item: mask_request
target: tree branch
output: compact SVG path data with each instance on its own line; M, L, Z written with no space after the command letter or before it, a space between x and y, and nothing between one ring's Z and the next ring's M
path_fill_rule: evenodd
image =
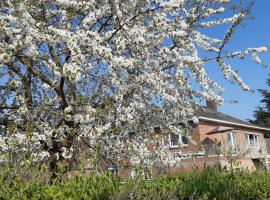
M29 58L23 57L25 56L18 55L16 56L21 63L25 65L25 66L30 73L31 71L31 74L38 78L45 83L49 85L56 90L57 90L57 85L55 84L48 78L44 75L40 73L40 72L36 70L31 66L31 61L30 63Z
M146 11L141 12L138 14L129 19L128 21L122 24L117 28L119 29L116 29L108 39L107 41L109 42L122 28L130 22L134 20L141 15L147 13L155 11L160 8L162 7L158 6L155 8L146 10Z
M113 15L111 14L108 18L101 26L98 31L98 33L100 33L104 27L108 24L108 22L112 19Z
M17 55L18 60L23 63L29 72L31 72L32 75L38 78L45 83L51 86L60 97L61 97L62 101L62 107L63 109L67 107L68 106L64 93L63 89L64 85L64 77L61 77L60 83L58 87L56 84L55 84L48 78L44 75L42 74L38 71L34 69L31 65L31 61L28 60L30 59L20 55Z
M26 80L24 76L20 70L21 69L19 69L12 64L11 63L7 63L6 66L17 75L20 80L24 83L26 82Z
M19 109L20 107L21 106L14 105L0 105L0 110L1 110L10 109L8 110Z

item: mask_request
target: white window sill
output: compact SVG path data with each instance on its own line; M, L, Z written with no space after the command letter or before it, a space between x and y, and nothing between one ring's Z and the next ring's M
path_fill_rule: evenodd
M248 148L260 148L260 146L248 146Z
M188 146L187 144L182 144L184 145L172 146L168 147L171 149L177 149L184 148Z

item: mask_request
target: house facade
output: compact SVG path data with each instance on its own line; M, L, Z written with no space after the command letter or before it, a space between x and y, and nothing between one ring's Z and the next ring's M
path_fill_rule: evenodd
M207 107L202 107L198 106L194 109L199 120L199 122L195 127L190 139L184 136L184 137L177 136L172 133L170 137L170 148L172 152L181 152L182 158L180 166L169 170L173 172L182 172L189 171L193 168L202 168L206 166L213 166L218 165L222 167L233 168L240 168L250 170L255 170L259 167L269 167L270 144L269 139L264 138L265 131L269 131L269 128L259 127L250 123L220 112L218 112L216 104L212 102L207 102Z
M218 112L216 104L208 101L206 107L199 106L195 106L194 111L200 123L194 124L194 130L186 135L176 135L171 132L167 139L170 144L169 150L177 156L181 156L181 163L176 167L167 168L156 164L147 169L149 172L142 172L148 177L147 173L152 174L149 176L157 175L165 171L174 173L191 171L194 168L202 169L206 166L217 166L226 167L230 169L237 168L246 169L252 171L260 167L265 167L270 169L270 140L264 137L266 131L270 131L270 129L254 125L248 122L220 112ZM108 170L116 175L120 175L124 177L134 177L139 173L131 165L127 165L122 168L107 166L109 165L104 164L104 170ZM85 151L83 155L85 159L85 171L91 171L96 169L88 166L87 157L89 152ZM77 174L82 172L78 170L74 170Z
M108 168L113 174L117 174L123 177L133 177L140 174L148 178L152 176L163 174L164 172L175 173L182 173L191 171L195 168L202 169L208 166L216 166L225 167L229 169L239 168L253 171L261 167L270 168L270 140L264 137L266 131L269 131L270 129L254 125L248 122L220 112L218 112L216 104L212 102L207 102L207 107L195 106L194 110L200 122L196 124L193 123L194 127L191 132L184 135L177 135L171 132L166 139L169 143L169 150L177 156L182 157L179 165L172 167L163 166L159 163L156 163L152 166L148 167L146 171L135 169L130 165L125 167L120 170L117 168ZM155 132L159 133L163 133L157 126Z

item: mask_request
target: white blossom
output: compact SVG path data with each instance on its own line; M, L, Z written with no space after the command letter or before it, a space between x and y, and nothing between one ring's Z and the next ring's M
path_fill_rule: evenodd
M34 2L29 0L19 1L8 0L0 4L0 78L4 80L1 90L1 105L12 108L1 111L12 123L6 135L1 136L0 141L1 158L10 151L27 152L38 161L44 160L65 159L69 160L76 159L76 154L82 152L81 145L87 145L90 153L97 152L99 157L120 163L129 156L132 163L150 165L156 162L163 162L167 165L178 165L181 159L181 151L174 153L169 150L168 133L173 132L180 135L186 127L177 125L184 123L187 127L189 121L198 122L192 107L194 98L212 100L220 104L224 102L221 93L225 90L208 76L205 70L210 62L215 61L226 79L236 83L246 90L250 90L230 64L230 59L251 56L255 63L262 64L258 54L268 51L266 47L249 48L243 50L229 51L227 47L234 30L247 17L245 12L231 14L226 12L225 5L229 0L198 1L172 0L143 1L125 0L97 1L75 0L42 0ZM213 37L216 25L224 25L225 35L219 38ZM162 128L161 138L152 130L156 127ZM193 86L194 81L198 84L199 88Z
M251 55L254 62L258 64L261 64L261 59L256 55L258 54L254 53Z

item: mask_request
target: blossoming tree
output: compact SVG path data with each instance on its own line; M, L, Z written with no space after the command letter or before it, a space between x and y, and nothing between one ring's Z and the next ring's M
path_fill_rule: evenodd
M240 9L238 13L231 13L231 17L225 17L227 0L90 0L8 0L0 2L0 80L0 111L5 123L9 125L7 131L0 136L2 160L5 158L5 152L29 152L34 160L49 160L52 172L57 171L57 162L73 160L83 143L96 152L102 158L110 162L117 162L129 155L132 162L152 163L156 158L168 163L179 162L168 151L168 144L164 140L160 141L152 133L155 126L162 126L163 130L169 130L180 134L184 124L189 120L194 120L191 103L194 98L213 100L221 104L223 100L220 95L224 89L208 77L204 69L210 61L215 61L226 79L236 82L245 90L250 90L228 63L229 59L237 57L243 58L250 54L256 64L262 64L257 54L268 50L263 47L230 52L224 50L235 30L247 16L249 9ZM214 38L207 35L205 29L222 25L228 29L222 38ZM190 78L195 79L201 90L196 90L191 86ZM146 149L146 144L153 144L154 156Z

